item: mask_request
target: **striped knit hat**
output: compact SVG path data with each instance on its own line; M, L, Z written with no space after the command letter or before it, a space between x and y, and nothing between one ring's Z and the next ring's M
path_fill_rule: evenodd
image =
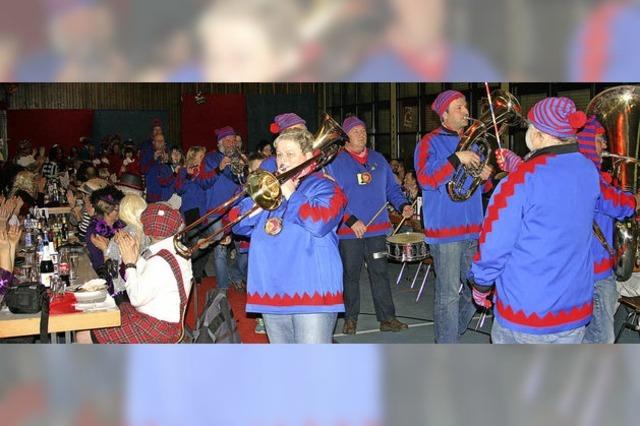
M434 101L431 106L432 110L434 111L441 117L447 109L451 102L459 98L464 98L465 96L461 92L454 90L446 90L438 95Z
M578 144L580 152L593 162L599 168L601 164L601 159L596 152L596 137L599 135L605 135L605 129L596 118L595 116L590 116L582 131L577 134Z
M365 123L356 116L348 116L343 122L342 127L345 133L349 133L352 129L358 126L363 126L366 130L366 126Z
M577 131L585 125L586 121L586 115L581 111L577 111L575 104L571 99L564 97L550 97L537 102L528 112L528 119L535 128L547 134L560 138L568 138L576 135Z
M306 121L294 113L285 113L276 116L273 123L271 123L270 128L271 133L278 134L282 131L295 125L300 124L306 125Z
M226 126L215 130L215 133L217 137L218 142L224 138L230 136L235 136L236 134L234 129L230 126Z

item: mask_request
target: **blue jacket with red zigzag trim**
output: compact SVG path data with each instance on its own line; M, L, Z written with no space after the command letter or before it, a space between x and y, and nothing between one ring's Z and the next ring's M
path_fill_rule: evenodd
M197 208L199 217L206 212L206 192L201 187L195 176L189 176L186 171L186 168L182 167L179 171L176 178L175 185L176 192L182 199L180 210L184 217L185 213Z
M220 171L218 167L224 156L220 151L214 151L206 154L200 166L200 172L196 180L206 192L205 212L217 207L233 196L240 187L239 183L231 171L230 165ZM212 214L211 218L213 219L221 215Z
M636 201L632 194L618 189L611 185L611 176L607 173L600 171L600 196L597 202L594 220L597 224L605 237L609 248L613 249L613 232L614 220L621 220L634 214L636 206ZM598 238L593 238L592 243L592 255L594 262L594 280L597 281L608 278L612 273L616 261L602 244ZM514 170L523 162L516 154L510 153L510 163L509 168ZM592 161L599 170L600 166L599 161L594 161L594 158L598 158L594 147L593 154L587 155L583 150L582 154ZM595 143L595 135L593 138Z
M620 220L632 216L636 208L636 201L632 194L618 189L611 185L611 176L604 172L600 172L600 188L601 196L597 204L594 219L602 231L610 248L614 248L613 244L614 226L614 220ZM597 238L593 238L592 247L592 252L594 263L594 278L596 281L608 278L613 272L613 268L616 261L603 246L601 242Z
M391 167L382 154L368 148L366 161L362 164L355 160L346 150L342 150L326 168L326 172L334 178L347 197L348 203L344 219L338 230L338 238L343 239L355 239L356 237L351 227L357 220L367 224L381 207L388 201L400 212L408 202L392 171ZM365 238L388 234L391 227L388 212L386 208L367 229L364 235ZM359 184L358 176L367 173L370 178L369 183Z
M423 218L427 243L444 243L477 239L480 231L483 218L482 201L481 191L477 190L468 200L458 202L451 199L446 189L446 185L452 176L457 167L461 167L460 162L455 154L460 138L458 134L442 127L439 127L423 137L416 147L414 155L414 164L419 185L422 189L423 201Z
M271 212L263 211L252 217L246 218L232 228L235 234L249 236L251 240L248 269L247 312L291 314L330 312L343 312L343 272L336 231L344 213L347 202L344 193L334 181L321 173L315 173L304 178L289 200L284 200L279 208ZM230 221L245 213L254 203L250 198L246 198L229 212ZM265 233L265 224L269 218L282 218L282 231L274 236Z
M591 162L578 152L577 144L546 147L539 150L500 183L490 200L479 241L479 247L471 267L468 279L478 287L490 287L495 281L496 289L494 314L501 325L512 330L534 334L547 334L573 329L588 323L591 319L593 294L592 225L597 200L600 194L598 173Z
M169 199L174 192L175 186L175 176L170 166L166 164L155 161L150 167L148 172L146 175L146 199L148 203L165 201Z

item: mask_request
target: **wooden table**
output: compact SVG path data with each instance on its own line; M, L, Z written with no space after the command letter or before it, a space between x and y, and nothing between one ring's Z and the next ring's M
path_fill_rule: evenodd
M48 333L65 332L66 342L70 342L70 333L76 331L118 326L121 324L120 313L118 307L102 311L84 312L50 315ZM40 313L34 314L13 314L5 307L0 313L0 338L34 335L38 335L40 331ZM86 251L79 255L77 270L77 282L85 282L97 277ZM56 342L55 335L52 335L52 342Z
M91 312L80 312L76 313L51 315L49 318L49 326L48 330L50 334L61 332L69 333L76 331L118 326L120 325L120 312L117 307L110 310ZM0 338L36 335L40 333L40 313L34 314L12 314L6 307L0 313ZM57 340L52 336L52 343Z

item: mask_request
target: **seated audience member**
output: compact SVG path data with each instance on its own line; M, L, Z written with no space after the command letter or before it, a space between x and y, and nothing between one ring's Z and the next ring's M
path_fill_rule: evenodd
M132 173L126 172L121 174L115 186L126 195L135 195L143 197L144 193L144 186L141 175Z
M146 201L139 195L128 194L120 201L119 218L127 225L121 230L130 234L138 242L140 252L144 252L150 244L150 239L144 234L141 219L141 215L147 207ZM123 264L121 254L115 238L112 238L109 242L105 254L105 258L114 262L119 274L113 279L115 294L121 293L125 291L124 280L124 271L122 268Z
M190 291L192 274L190 261L176 254L173 244L173 236L184 226L180 212L162 203L149 204L141 216L144 233L152 240L148 250L149 256L139 256L139 243L128 233L120 232L116 238L126 270L125 275L125 285L130 301L120 304L121 318L121 326L77 333L77 343L177 343L181 337L183 316Z
M44 186L47 179L32 172L24 170L17 173L14 178L10 193L10 196L14 196L18 197L22 200L23 204L20 214L26 215L31 207L41 206L44 205Z
M89 225L85 236L85 240L89 254L90 261L95 271L108 282L110 294L115 295L113 284L110 280L108 275L104 275L104 253L107 248L109 240L113 237L118 230L124 228L125 224L119 220L119 205L123 196L122 192L112 186L108 186L95 191L91 195L91 203L95 210L95 213Z
M73 206L81 205L79 214L77 211L77 207L72 208L72 213L69 217L72 226L77 226L78 230L77 234L80 241L84 241L88 227L96 211L91 203L91 194L96 190L106 187L108 184L105 180L98 178L93 178L83 183L78 189L79 200L76 199L76 195L72 192L71 194L67 193L67 199L70 205Z
M121 167L119 171L119 175L126 173L131 173L140 175L141 173L140 167L140 163L136 157L134 149L131 147L126 147L123 152L124 152L124 158Z
M408 201L412 204L420 194L420 190L418 186L416 175L414 170L408 170L404 176L403 187L403 191Z

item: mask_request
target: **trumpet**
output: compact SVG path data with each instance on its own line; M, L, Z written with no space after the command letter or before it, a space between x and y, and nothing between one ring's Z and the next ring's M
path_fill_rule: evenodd
M247 166L246 156L242 152L240 147L236 146L233 150L233 152L229 155L231 172L236 176L241 183L242 183L246 174Z
M282 202L282 197L281 185L292 179L302 178L301 174L309 167L312 172L323 167L331 161L339 151L340 144L348 139L347 135L335 120L325 113L323 117L322 126L314 136L312 147L313 156L299 165L285 172L275 174L259 169L249 174L241 191L220 205L210 210L201 217L177 233L173 238L173 243L177 253L186 258L190 258L195 251L204 246L208 245L233 226L252 214L259 208L266 210L276 210ZM228 212L235 204L247 195L254 201L253 206L246 212L213 233L190 246L186 240L187 236L190 231L204 223L214 214L221 216Z

